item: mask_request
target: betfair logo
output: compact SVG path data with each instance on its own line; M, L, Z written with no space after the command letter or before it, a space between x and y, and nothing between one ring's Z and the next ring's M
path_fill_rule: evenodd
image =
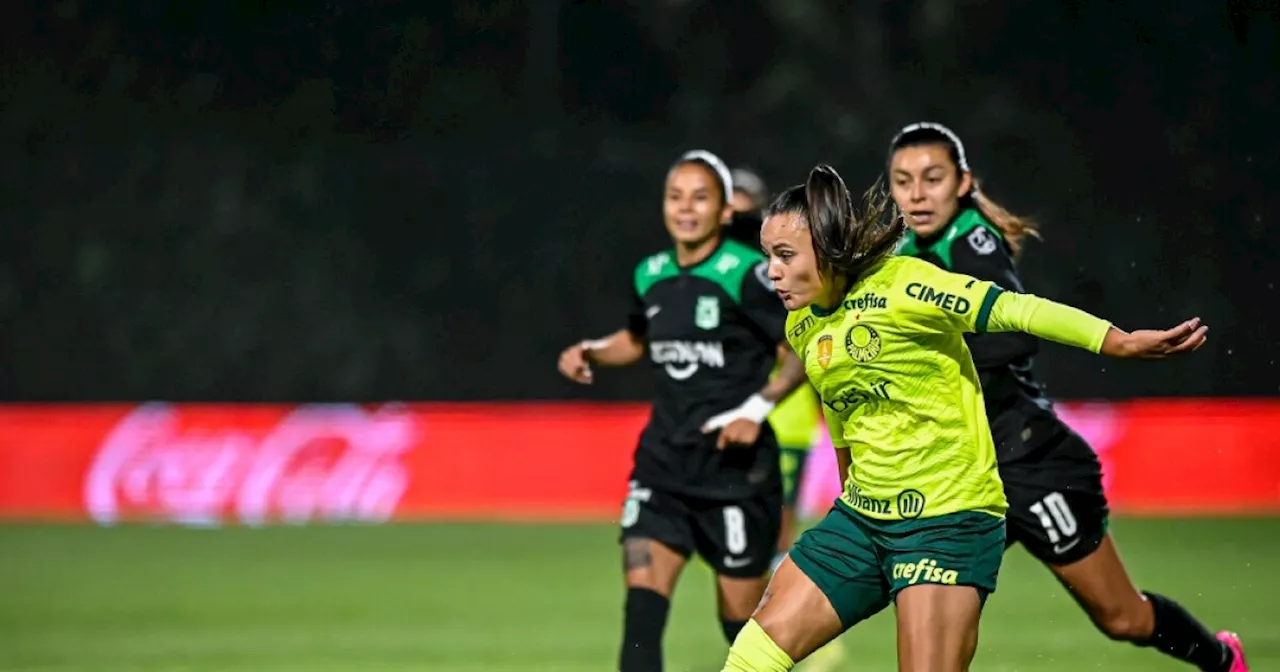
M888 390L892 383L886 380L882 380L872 384L868 389L849 388L841 392L839 396L829 399L822 399L823 403L832 411L838 413L843 412L859 404L882 400L892 400Z
M971 307L971 303L966 298L949 293L940 291L930 286L919 283L909 283L906 288L907 295L920 301L933 304L944 310L961 315L968 313Z
M956 571L940 567L933 558L925 558L916 563L894 563L891 577L895 580L906 579L908 585L914 585L920 582L950 585L956 585L958 575Z

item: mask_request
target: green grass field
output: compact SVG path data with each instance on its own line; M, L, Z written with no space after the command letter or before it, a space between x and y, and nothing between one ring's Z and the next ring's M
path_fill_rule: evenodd
M0 670L298 670L427 670L443 672L608 671L614 668L621 613L620 561L610 526L425 525L201 530L140 527L115 528L23 526L0 527ZM1254 670L1280 669L1280 519L1171 521L1120 520L1113 527L1123 553L1143 586L1174 596L1215 627L1234 627L1246 639ZM975 670L1183 670L1152 652L1109 642L1097 635L1061 588L1020 549L1009 554L997 593L988 604ZM715 617L708 569L693 565L684 577L668 629L668 671L719 671L726 649ZM892 619L887 612L845 636L856 657L843 670L894 670Z

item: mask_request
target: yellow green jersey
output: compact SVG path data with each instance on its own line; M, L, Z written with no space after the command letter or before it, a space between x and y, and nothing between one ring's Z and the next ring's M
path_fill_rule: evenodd
M1007 508L978 375L962 334L989 331L1021 331L1098 352L1111 324L1077 310L1030 295L1005 292L993 283L949 272L917 258L892 257L876 265L852 284L841 304L829 313L815 305L789 314L786 334L820 397L834 446L849 449L852 461L840 501L863 515L885 520L935 517L961 511L978 511L1002 517Z
M773 429L780 447L792 449L808 449L816 440L820 427L821 414L817 394L811 385L805 384L796 389L778 404L768 417L768 421Z

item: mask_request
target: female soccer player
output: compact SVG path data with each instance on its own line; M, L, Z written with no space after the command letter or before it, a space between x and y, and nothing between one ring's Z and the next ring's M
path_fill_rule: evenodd
M781 526L772 568L776 568L794 541L796 533L795 509L806 462L811 448L821 431L821 412L816 393L810 385L804 384L775 408L767 419L778 440L783 493ZM764 181L753 171L746 168L732 170L734 222L730 235L747 244L758 247L761 225L760 214L768 202L768 193Z
M684 154L667 173L663 211L673 247L643 260L634 270L630 314L625 327L605 338L575 344L560 354L559 371L576 382L591 383L593 366L616 367L637 363L648 351L658 388L650 419L640 438L621 519L626 595L624 633L619 666L620 672L648 672L662 670L661 641L673 588L691 553L697 551L717 573L719 611L725 636L731 643L760 600L778 534L781 508L777 442L765 419L776 403L804 381L803 369L783 338L786 313L765 274L765 261L758 250L725 238L723 230L731 215L731 175L719 158L702 150ZM776 376L768 376L777 357L783 362Z
M1003 291L993 283L951 273L918 259L892 255L905 227L899 216L882 223L888 204L878 184L869 191L862 214L855 215L844 181L827 165L812 170L806 184L788 189L769 207L762 233L770 277L788 310L787 337L820 395L845 482L844 493L825 518L801 536L773 577L758 609L733 643L724 670L732 672L777 672L786 670L837 635L895 602L900 671L957 672L968 669L976 648L980 612L985 597L994 591L1004 549L1006 503L976 368L961 334L1020 331L1114 357L1163 357L1192 351L1204 343L1206 330L1195 318L1167 331L1124 332L1082 311L1029 295Z
M1100 462L1089 444L1058 418L1031 370L1038 342L1024 333L969 334L967 341L979 374L1008 502L1007 545L1019 542L1057 576L1104 634L1111 638L1153 648L1207 671L1247 671L1239 637L1223 631L1215 637L1177 602L1158 594L1140 592L1128 575L1107 528L1108 507L1103 488ZM909 228L899 253L922 258L950 271L996 283L1007 290L1023 291L1015 262L1025 235L1038 235L1032 223L1011 214L978 190L959 137L946 127L932 123L918 123L905 127L891 142L888 170L893 197Z

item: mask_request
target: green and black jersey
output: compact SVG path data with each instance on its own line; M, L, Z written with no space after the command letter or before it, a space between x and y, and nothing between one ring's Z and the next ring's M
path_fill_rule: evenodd
M1036 381L1032 371L1033 357L1038 351L1038 339L1028 334L1013 332L970 334L965 337L979 373L999 462L1013 461L1060 437L1067 429L1056 416L1041 384ZM919 257L945 269L995 283L1008 291L1024 292L1011 249L1000 230L975 209L961 210L945 229L925 240L908 231L898 251L902 255Z
M714 435L703 435L700 427L714 415L736 407L765 385L776 359L776 347L782 342L786 311L766 275L766 263L761 253L733 240L723 239L718 248L703 261L687 269L678 266L673 250L646 257L635 269L628 329L645 341L657 385L652 413L637 448L633 478L649 486L707 499L731 499L780 490L776 441L766 422L757 447L717 450Z

